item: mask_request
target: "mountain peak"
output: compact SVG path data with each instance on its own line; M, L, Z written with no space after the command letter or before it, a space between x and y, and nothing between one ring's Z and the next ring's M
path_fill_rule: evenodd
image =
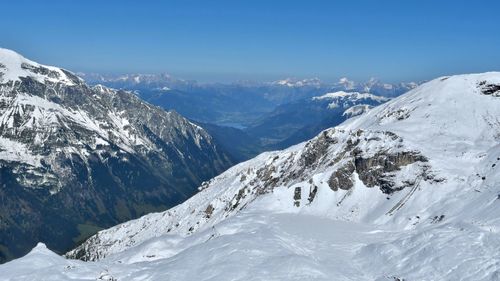
M4 58L5 57L9 57L18 59L22 59L25 60L25 58L21 55L18 53L12 50L3 48L0 48L0 57Z
M0 47L0 84L4 84L4 83L20 81L21 78L30 77L42 83L48 82L53 83L62 83L68 85L74 85L81 80L69 72L56 67L42 65L26 58L14 51Z
M301 87L306 86L319 87L322 83L322 82L319 78L315 78L303 79L302 80L294 78L288 78L284 79L271 82L272 85L276 85L290 87Z
M452 139L458 142L469 143L478 142L474 145L479 145L483 142L495 141L495 134L500 134L498 126L497 116L500 112L500 101L497 97L500 93L500 72L489 72L485 73L457 75L437 78L421 85L398 98L392 100L359 118L346 122L343 126L347 128L365 128L397 131L405 135L408 139L417 143L433 140L433 147L439 145L448 146Z
M320 96L316 96L311 99L316 100L320 100L327 99L325 100L333 99L350 97L354 97L360 99L365 98L369 98L374 100L385 101L389 100L389 98L375 95L369 93L351 92L341 91L337 91L335 92L330 92Z

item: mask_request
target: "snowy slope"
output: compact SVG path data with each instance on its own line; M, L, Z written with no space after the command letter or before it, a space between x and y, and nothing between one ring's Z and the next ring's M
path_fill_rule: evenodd
M303 214L252 212L246 211L217 225L217 229L204 231L184 239L178 236L168 235L153 239L118 256L97 262L86 262L66 259L56 255L41 244L25 257L0 266L0 280L140 280L298 280L359 280L366 281L423 280L498 280L498 248L500 244L497 232L487 231L469 224L435 224L423 230L401 230L358 223L338 221Z
M375 95L368 93L337 91L339 92L333 92L327 93L323 95L314 97L311 99L314 101L329 101L328 108L333 109L340 107L342 108L346 108L345 115L355 116L365 112L373 106L369 104L380 104L386 102L390 100L390 98ZM362 108L365 108L361 111L358 111Z
M75 83L74 78L69 76L69 73L59 68L41 65L25 58L19 54L11 50L0 48L0 83L5 83L9 81L20 81L20 77L31 77L40 82L63 83L67 85L74 85Z
M340 91L336 91L338 92L333 92L327 93L323 95L315 97L313 97L313 100L323 100L325 99L330 100L334 100L340 98L347 98L350 100L370 99L382 102L390 99L381 96L377 96L369 93L350 92Z
M485 73L438 78L420 86L404 95L324 132L311 140L282 151L265 153L247 162L237 165L201 186L199 193L184 203L165 212L151 214L100 232L67 256L98 262L88 263L52 256L54 260L35 266L36 272L26 269L28 264L36 263L52 253L40 246L27 256L0 267L4 274L0 280L29 280L41 272L46 280L83 280L108 274L119 280L497 280L500 276L500 259L497 254L500 243L500 188L500 144L500 73Z

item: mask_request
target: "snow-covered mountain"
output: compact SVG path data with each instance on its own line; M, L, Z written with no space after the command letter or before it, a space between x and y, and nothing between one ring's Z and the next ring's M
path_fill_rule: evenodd
M358 82L350 80L346 77L342 77L344 78L340 78L338 82L333 84L332 87L333 89L349 91L369 92L370 93L382 96L391 97L395 97L407 92L408 91L417 87L421 83L413 82L387 83L385 83L375 78L371 78L365 82Z
M40 244L27 256L1 266L0 280L32 280L42 276L47 280L79 280L91 278L105 280L498 280L500 273L498 250L500 246L500 200L500 119L500 73L485 73L438 78L319 135L311 140L282 151L268 152L232 168L202 185L199 193L184 203L164 212L151 214L100 232L69 253L67 257L98 261L93 263L65 259L54 254Z
M236 81L230 84L212 83L199 83L194 80L187 80L175 77L167 73L149 74L144 73L126 74L108 74L80 72L76 74L90 84L103 84L114 88L133 89L147 89L151 90L155 89L159 91L169 89L184 90L196 88L237 86L248 88L270 88L265 91L273 91L271 87L283 88L313 88L350 91L368 92L384 96L396 96L408 91L418 86L420 83L412 82L388 83L379 80L375 78L371 78L367 81L357 81L351 80L346 77L341 78L336 82L332 83L323 81L317 77L304 79L292 78L286 78L274 81L267 82L251 81Z
M152 211L156 211L176 205L194 194L199 184L223 171L230 164L225 155L214 143L210 135L175 112L168 112L144 102L129 92L115 90L98 85L91 87L69 71L54 67L45 66L29 60L10 50L0 49L0 178L2 203L0 207L0 261L4 261L24 254L39 241L43 241L52 249L65 252L78 242L103 227L108 227Z
M355 81L351 80L346 77L342 77L335 83L322 82L319 78L300 79L292 78L288 78L267 83L270 85L293 88L307 87L312 88L328 88L335 91L350 91L367 92L382 96L394 97L404 93L418 86L419 83L413 82L385 83L375 78L371 78L367 81Z
M377 96L369 93L349 92L341 91L333 92L324 94L324 95L313 97L312 100L320 101L325 100L330 101L327 108L333 109L339 107L350 109L349 108L354 105L365 105L370 106L368 103L376 102L381 103L385 102L389 100L389 98L381 96Z
M290 78L286 78L286 79L279 80L268 83L271 85L283 86L290 87L320 87L324 85L320 79L319 78L299 79Z
M102 84L113 88L122 89L137 89L144 88L155 89L161 91L166 91L171 88L184 88L197 85L196 81L185 80L174 77L168 73L150 74L122 74L116 75L110 74L88 73L81 72L76 74L88 83L93 85L98 84Z

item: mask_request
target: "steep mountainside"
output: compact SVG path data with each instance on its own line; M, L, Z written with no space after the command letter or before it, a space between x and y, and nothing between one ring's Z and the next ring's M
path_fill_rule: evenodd
M225 126L221 126L205 123L197 123L203 128L212 136L214 140L228 155L234 163L239 163L245 161L254 157L261 153L265 149L262 145L260 140L256 137L247 133L243 130L237 128Z
M0 196L0 262L23 255L39 241L44 241L52 250L65 251L100 228L111 226L155 210L161 210L175 205L192 196L201 182L214 176L226 169L230 164L227 158L203 129L174 112L168 112L144 102L134 95L127 92L114 90L101 86L89 87L80 79L68 71L35 63L12 51L0 49Z
M4 274L0 280L29 280L43 272L43 276L52 280L68 280L90 278L111 280L370 280L498 280L499 274L500 188L500 119L500 72L439 78L424 84L404 95L373 109L334 128L326 130L311 140L282 151L264 153L253 159L235 166L200 186L201 192L179 205L165 212L151 214L100 232L69 253L67 257L99 261L94 263L63 259L53 254L41 244L25 257L0 267Z

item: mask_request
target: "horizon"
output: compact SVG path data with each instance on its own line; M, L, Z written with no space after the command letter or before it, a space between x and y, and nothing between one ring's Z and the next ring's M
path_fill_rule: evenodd
M322 84L329 85L338 84L342 82L341 80L346 79L350 82L359 83L365 83L373 80L382 83L392 84L407 83L423 83L443 76L441 76L432 78L428 80L402 81L389 82L375 77L369 77L363 80L355 80L345 76L337 78L338 79L325 80L318 77L306 77L284 76L281 77L277 76L276 79L263 80L253 79L227 80L215 80L217 81L207 80L189 79L172 74L168 72L160 72L154 73L142 72L128 72L112 73L90 72L73 72L77 75L99 75L108 78L117 78L123 76L161 76L165 75L171 78L189 82L193 82L201 84L224 84L253 83L260 84L273 83L288 80L293 82L318 79ZM477 73L468 73L472 75ZM489 72L495 72L494 70Z
M341 84L343 79L344 82L365 83L373 81L386 84L403 84L414 83L421 84L436 79L444 77L449 77L459 75L464 75L488 73L496 73L500 72L495 70L481 72L465 73L461 73L437 76L424 80L414 80L402 81L388 82L373 76L363 80L358 80L350 79L350 77L342 76L335 80L324 80L318 77L298 77L294 76L278 77L274 80L264 80L250 79L222 81L206 81L194 79L188 79L174 75L168 72L92 72L74 71L54 65L43 63L33 60L14 50L0 46L0 52L2 49L16 54L28 60L42 65L61 68L71 72L83 79L83 76L89 75L90 76L100 76L104 78L115 78L126 76L166 76L173 79L188 82L192 82L200 84L217 84L260 83L272 83L289 80L289 81L294 82L310 80L319 80L320 83L327 85Z
M343 76L355 81L366 81L372 77L390 83L430 80L435 77L465 73L474 73L500 70L500 53L495 49L500 43L500 36L494 36L496 26L500 26L500 19L493 13L500 4L493 1L470 3L466 1L405 1L356 1L347 3L334 1L315 1L306 5L298 1L254 1L247 3L228 1L207 2L203 1L171 1L167 3L154 2L147 5L133 1L89 1L65 5L64 1L59 0L48 3L29 0L23 0L3 5L8 12L0 20L6 28L0 30L1 46L18 52L26 57L44 64L60 66L74 72L111 74L154 73L167 73L175 77L202 82L273 81L290 77L301 79L316 77L324 81L336 81ZM35 28L26 18L41 18Z

